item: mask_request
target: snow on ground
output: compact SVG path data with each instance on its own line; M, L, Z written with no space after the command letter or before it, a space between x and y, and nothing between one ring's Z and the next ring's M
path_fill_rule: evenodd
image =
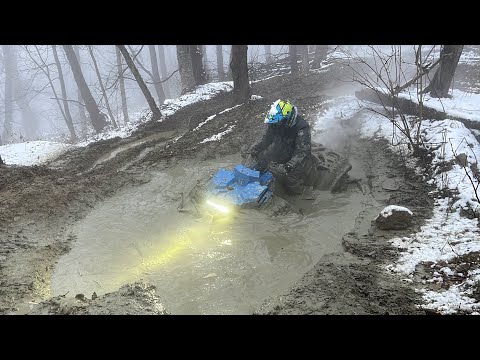
M400 256L396 263L386 266L390 270L407 275L411 275L415 270L416 266L422 262L437 262L441 260L446 261L453 259L456 255L463 255L475 251L480 251L479 230L477 226L477 221L460 216L459 211L449 212L449 207L448 198L444 198L435 200L435 205L433 217L427 221L422 227L420 232L400 238L395 238L391 240L392 245L405 250Z
M454 117L460 117L468 119L472 121L480 121L480 94L468 93L454 88L450 93L453 98L433 98L428 94L424 94L423 104L438 111L444 112L448 115ZM399 94L400 98L408 99L418 104L418 100L415 92L404 92ZM385 92L385 89L380 90Z
M234 130L232 129L237 125L233 124L235 125L231 125L224 131L207 138L201 141L200 143L204 143L214 141L218 141L226 134Z
M463 51L460 57L459 62L460 63L472 65L474 64L478 64L480 60L480 54L472 50L468 51Z
M178 98L174 99L167 99L160 109L163 115L168 116L172 115L179 109L191 104L210 99L222 92L227 92L233 90L233 81L228 81L226 82L222 82L210 83L203 85L198 86L194 91L183 95Z
M197 131L199 129L214 118L218 115L223 113L228 112L244 104L239 104L229 108L225 109L220 112L217 114L212 115L206 118L206 120L200 123L199 123L197 127L193 129L193 131ZM251 95L254 96L256 95Z
M439 166L446 161L455 162L446 174L441 172L441 167L437 168L437 173L432 181L440 189L447 188L458 192L458 199L453 204L453 208L467 208L467 206L475 210L480 210L480 205L477 199L477 194L480 198L480 188L475 192L474 187L478 187L480 177L476 180L476 174L472 173L471 165L476 164L478 159L480 159L480 145L472 133L463 123L453 120L445 120L426 123L422 127L425 137L428 142L438 148L434 150L435 154L432 164Z
M89 144L97 141L110 139L116 137L124 138L129 136L143 123L149 119L149 110L130 114L133 121L126 124L122 124L116 129L111 127L100 134L96 134L81 142L74 145L64 143L48 141L34 141L0 146L0 155L7 165L34 165L43 163L56 157L72 147L83 147ZM183 95L175 99L167 99L164 104L160 107L163 117L158 121L162 121L168 116L173 114L178 110L188 105L213 98L215 96L221 92L227 92L233 90L233 81L225 82L210 83L196 87L194 91ZM253 94L252 100L256 100L262 97Z
M480 251L480 233L477 219L472 220L460 215L461 210L467 208L480 210L475 189L478 185L470 167L480 159L480 145L471 131L458 121L453 120L433 121L424 120L421 130L425 143L434 151L435 156L432 162L435 172L430 180L424 179L441 190L447 188L458 194L454 201L446 197L436 199L432 218L427 221L418 233L413 233L408 236L391 239L391 244L403 250L395 263L386 265L387 270L405 277L405 281L412 281L416 266L427 261L434 263L441 261L450 261L462 255ZM391 121L381 115L360 107L355 96L343 96L324 102L328 108L319 114L313 127L314 131L319 132L313 138L326 134L324 140L337 139L336 132L341 133L340 121L352 121L352 126L360 125L360 136L370 138L387 138L393 151L405 154L408 150L406 146L395 146L391 144L405 144L406 139L399 131L395 131ZM435 310L445 314L450 314L461 310L476 314L480 309L480 304L471 297L473 284L480 281L480 270L476 269L461 275L466 276L466 281L437 291L420 288L425 303L422 307ZM439 273L435 273L431 279L425 280L425 284L443 280ZM370 103L363 103L367 107L380 112L383 107ZM452 276L454 271L446 266L443 270L444 276ZM463 154L460 161L455 162L456 155ZM424 174L423 169L415 168L417 173ZM440 166L446 162L451 163L451 167ZM409 161L409 166L415 166L415 162ZM480 109L480 97L476 107ZM468 167L461 167L466 161ZM466 173L470 174L471 182ZM480 188L477 194L480 198Z
M29 142L10 144L0 146L0 156L8 166L12 164L26 166L37 165L54 158L66 150L71 147L71 145L63 143L44 141L29 141Z

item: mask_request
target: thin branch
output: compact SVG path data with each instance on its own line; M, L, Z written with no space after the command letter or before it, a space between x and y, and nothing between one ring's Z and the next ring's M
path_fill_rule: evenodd
M161 82L152 82L144 80L145 83L150 84L162 83L170 79L175 73L179 71L179 69L178 69L174 71L173 71L171 75L165 79L160 81ZM135 81L135 79L133 78L129 78L131 77L124 76L124 78L130 80Z
M430 66L428 65L421 67L422 71L418 74L408 82L401 86L397 86L394 91L394 95L396 95L403 90L411 85L416 81L428 73L439 64L444 57L440 57L437 61Z
M149 75L152 80L154 79L154 77L152 73L147 69L144 66L140 61L139 59L135 59L136 62L140 67L142 69ZM133 50L130 45L128 45L129 50L133 53ZM142 47L143 49L143 44Z
M65 101L72 102L76 103L86 108L86 105L76 100L63 98L57 97L59 98L52 97L54 98L50 98L50 99L59 100Z

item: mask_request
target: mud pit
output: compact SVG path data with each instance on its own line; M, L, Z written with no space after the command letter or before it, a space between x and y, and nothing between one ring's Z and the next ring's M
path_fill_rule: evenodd
M193 183L180 180L207 176L220 167L232 166L239 162L239 155L226 162L211 161L194 167L178 165L166 172L154 174L152 180L147 184L114 196L93 209L86 218L75 225L71 231L75 239L72 250L60 258L52 277L52 295L56 296L68 293L72 295L80 293L102 295L116 290L122 285L141 279L156 286L167 309L173 314L251 314L267 296L283 291L308 270L326 253L341 251L341 236L353 227L355 215L364 208L358 192L333 194L329 192L319 192L317 199L304 215L293 213L273 218L259 211L243 209L233 215L214 220L209 214L199 218L176 211L182 189Z
M163 123L151 123L139 130L131 140L112 140L97 144L82 152L71 152L58 161L35 186L12 185L11 193L20 201L25 191L41 190L60 177L65 188L72 192L67 206L59 210L57 204L42 203L42 212L18 211L20 202L14 202L2 214L9 224L3 231L12 240L19 233L25 234L26 249L22 250L13 240L1 246L6 261L0 269L2 282L1 309L2 313L100 313L96 309L115 309L114 313L161 313L158 301L172 314L332 313L339 314L364 313L416 313L417 294L396 279L387 277L378 266L396 256L386 241L400 232L383 232L371 227L371 221L382 207L390 202L408 207L418 214L416 226L420 225L431 209L426 192L388 151L386 143L360 140L354 128L343 133L342 146L336 150L348 157L353 166L350 175L362 180L349 184L339 193L317 192L316 202L300 205L302 212L273 218L254 210L245 210L224 221L212 222L210 217L198 218L177 212L181 192L193 184L196 178L212 173L220 167L238 163L240 146L258 137L262 126L258 119L271 101L286 95L299 106L309 122L330 94L338 95L327 75L316 75L298 80L272 79L279 87L258 83L254 91L265 99L249 103L211 121L196 132L189 131L209 116L224 110L229 100L228 95L182 110ZM234 131L222 141L199 145L200 141L218 132L220 127L231 122L237 125ZM126 287L140 279L155 286L157 299L152 300L151 285L135 285L141 295ZM385 190L381 185L388 179L395 179L396 190ZM322 93L322 84L329 84L327 92ZM149 300L136 302L127 296ZM34 253L39 259L30 265ZM15 210L19 213L17 220L13 221ZM185 184L177 179L189 179Z

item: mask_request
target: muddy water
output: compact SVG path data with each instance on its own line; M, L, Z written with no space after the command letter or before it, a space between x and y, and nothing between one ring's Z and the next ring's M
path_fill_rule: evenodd
M361 192L337 194L318 192L317 197L304 215L294 213L280 217L272 218L256 210L242 210L218 219L208 215L197 217L177 211L181 192L192 186L195 180L213 173L218 167L234 165L239 162L239 157L231 157L219 162L175 167L164 173L158 173L148 184L128 190L102 203L72 229L76 239L73 249L59 260L52 278L52 295L74 296L80 292L89 297L95 292L99 295L117 290L121 285L140 279L153 283L169 312L173 314L251 314L267 296L282 292L307 271L325 254L341 250L341 237L353 227L356 214L363 209Z

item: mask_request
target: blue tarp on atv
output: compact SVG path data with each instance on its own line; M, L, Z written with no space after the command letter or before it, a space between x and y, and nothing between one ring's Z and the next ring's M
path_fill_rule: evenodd
M262 174L258 171L247 167L239 163L233 170L221 169L217 171L207 185L208 192L216 197L224 199L238 206L249 205L255 205L259 207L268 202L272 195L272 191L268 186L273 179L273 175L268 171Z

